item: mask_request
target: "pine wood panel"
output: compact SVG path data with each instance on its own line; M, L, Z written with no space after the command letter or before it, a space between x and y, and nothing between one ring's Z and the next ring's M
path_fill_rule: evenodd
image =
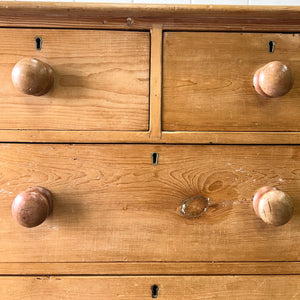
M221 33L165 32L164 37L163 93L163 130L172 131L299 131L300 104L299 99L300 77L300 55L298 50L300 46L300 36L296 34L231 33ZM288 94L280 98L266 99L256 93L252 81L256 70L267 63L275 60L282 61L291 68L294 79L294 86ZM269 53L268 41L275 41L275 48L274 53Z
M158 277L160 276L135 277L65 277L52 276L48 277L0 277L0 291L2 297L9 300L28 299L32 300L37 299L59 299L63 300L68 299L134 299L152 299L152 292L151 288L154 283L159 287L157 299L202 299L229 299L234 299L238 300L243 299L249 300L264 299L276 300L289 299L299 299L300 281L299 276L253 276L182 276L178 277L170 276Z
M162 41L163 35L161 26L155 26L151 31L151 58L150 95L151 102L150 109L150 134L151 138L158 140L161 138L161 102L162 96L161 98L162 82Z
M0 10L0 25L7 27L32 27L85 28L144 29L151 29L154 23L163 25L163 29L178 30L203 30L236 31L296 32L300 30L299 17L299 7L283 6L280 7L260 6L207 5L174 5L120 4L112 3L108 4L98 3L30 3L17 3L5 1L1 1Z
M1 106L0 119L0 129L78 130L148 130L149 98L149 32L132 32L85 30L21 29L1 29L0 54L0 80L2 84L0 95ZM54 86L48 94L39 97L24 95L14 89L11 79L11 72L14 65L21 59L26 57L32 57L40 59L50 65L54 70ZM41 50L36 50L35 37L41 37L43 41Z
M0 142L35 142L73 143L135 143L186 144L272 144L300 144L300 132L206 132L190 132L186 131L178 132L161 132L161 137L154 136L148 131L78 131L40 130L0 130Z
M0 148L0 189L2 197L0 204L0 262L105 262L215 261L299 261L299 217L297 212L300 208L299 171L300 148L295 146L205 146L113 145L42 145L2 144ZM54 212L41 226L31 229L23 228L15 222L11 216L11 205L15 196L29 186L40 185L52 190L54 197ZM295 201L295 215L288 224L280 227L268 226L255 216L252 207L252 198L256 190L265 184L277 187L288 193ZM198 219L187 219L179 215L177 209L185 199L200 194L210 198L210 205L207 212ZM151 156L153 152L159 153L158 165L152 165Z
M215 132L217 131L210 132L206 131L202 132L200 131L196 132L184 131L177 132L162 132L162 137L161 142L164 143L197 144L274 144L300 144L300 132ZM25 137L27 136L36 137L39 141L44 134L45 136L44 140L51 138L51 134L53 136L52 140L54 139L54 135L49 132L41 132L32 136L33 135L28 134L24 133L19 135ZM75 133L73 137L76 141L78 136L80 141L80 135ZM64 134L60 134L55 136L62 138Z
M0 275L65 275L151 275L237 275L278 275L282 274L287 275L300 275L300 262L96 262L88 263L84 262L80 263L54 263L2 263L0 265Z

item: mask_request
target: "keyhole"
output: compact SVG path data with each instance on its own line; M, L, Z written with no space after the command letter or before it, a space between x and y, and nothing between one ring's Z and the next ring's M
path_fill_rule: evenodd
M269 41L268 46L269 44L269 53L273 53L274 51L275 46L275 42L273 41Z
M158 293L159 287L155 284L151 286L152 294L152 298L157 298L158 297Z
M155 152L153 153L152 154L152 163L153 165L157 165L158 164L158 160L159 154Z
M41 50L42 48L42 38L41 37L37 37L35 40L36 44L36 50Z

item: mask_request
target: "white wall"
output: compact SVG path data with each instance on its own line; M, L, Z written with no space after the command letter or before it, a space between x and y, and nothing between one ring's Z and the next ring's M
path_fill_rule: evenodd
M226 5L224 4L233 5L285 5L283 6L290 5L300 5L300 0L40 0L38 1L59 2L87 2L110 3L143 3L152 4L150 3L157 4L217 4ZM27 1L37 1L35 0L24 0ZM16 1L14 0L4 0L7 1Z

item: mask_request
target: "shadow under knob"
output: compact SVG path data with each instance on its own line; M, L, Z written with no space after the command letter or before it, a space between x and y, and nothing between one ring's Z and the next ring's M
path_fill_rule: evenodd
M48 216L52 211L53 207L52 196L50 191L45 188L36 186L27 189L27 190L19 194L14 200L12 207L12 214L13 216L19 224L25 227L34 227L40 225Z
M40 96L47 93L51 89L54 80L53 75L53 71L51 67L47 64L37 59L33 58L26 58L19 61L14 67L12 71L12 82L16 89L25 94L30 95Z

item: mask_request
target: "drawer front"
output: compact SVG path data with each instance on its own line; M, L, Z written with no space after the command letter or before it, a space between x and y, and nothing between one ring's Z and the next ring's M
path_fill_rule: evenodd
M17 299L28 299L32 300L37 299L75 299L138 299L181 299L202 299L234 299L238 300L243 299L249 300L264 299L276 300L289 299L298 299L300 284L300 276L145 276L102 277L98 276L90 277L73 277L69 276L63 277L56 276L46 277L40 277L0 277L0 288L1 296L8 300ZM153 291L154 284L158 287L157 292Z
M0 190L1 194L0 211L0 262L106 262L207 261L299 261L300 220L297 214L300 208L300 146L202 146L115 145L88 145L2 144L0 148ZM54 205L53 213L39 226L32 228L21 227L11 216L11 206L15 196L31 186L37 185L47 188L53 193ZM276 227L266 224L254 214L252 206L252 199L256 190L265 185L276 187L289 194L294 201L295 213L291 220L285 225ZM207 210L197 218L187 218L181 213L183 201L199 194L209 199ZM157 165L152 165L152 153L158 153Z
M149 82L149 33L145 32L110 31L92 30L22 29L1 29L0 54L0 80L2 84L0 95L1 106L0 119L0 129L29 129L62 130L107 130L111 131L120 130L148 130ZM41 96L27 95L15 88L12 81L12 71L15 65L24 58L30 59L35 58L48 65L52 68L54 76L53 85L49 92ZM37 83L37 79L25 84L25 68L22 64L19 71L15 73L14 83L29 86ZM40 38L39 45L37 45L36 38ZM40 50L36 50L36 46L41 46ZM34 70L35 74L40 70Z
M168 131L300 131L300 104L299 100L300 76L300 54L298 50L300 46L300 36L292 34L235 33L164 32L163 89L163 130ZM253 86L253 77L257 70L273 61L280 61L290 69L293 77L293 86L289 92L282 97L268 98L257 93ZM270 49L269 42L274 42L274 49Z

